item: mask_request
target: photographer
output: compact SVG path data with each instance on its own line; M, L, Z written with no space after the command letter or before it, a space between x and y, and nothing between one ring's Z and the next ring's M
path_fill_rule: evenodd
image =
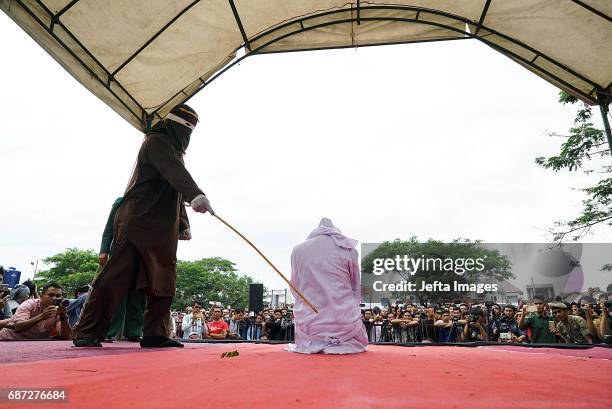
M502 309L500 305L496 303L491 305L491 307L488 322L488 329L490 334L492 334L492 340L498 340L494 336L494 328L499 327L499 322L502 318Z
M519 328L517 321L515 319L516 308L512 305L506 305L503 312L504 314L502 318L501 318L491 326L492 334L492 340L504 342L512 342L521 343L526 341L527 337Z
M600 317L599 324L597 328L599 336L602 340L606 340L603 337L612 335L612 325L611 327L612 321L610 315L611 314L609 306L611 301L605 302L605 301L600 303L600 307L602 312ZM607 297L609 301L611 297L612 299L612 294Z
M463 334L463 340L467 342L474 341L488 341L489 337L486 329L485 320L485 314L483 310L479 307L473 307L469 314L467 318L467 323L464 327Z
M5 328L0 331L0 340L44 339L54 337L59 337L65 340L71 339L72 332L67 319L66 308L68 301L62 298L62 288L58 283L50 282L43 287L39 298L26 300L19 306L9 323L14 328Z
M461 329L458 324L458 320L454 318L451 321L451 316L449 310L443 310L441 314L441 319L434 323L434 327L436 328L437 338L438 342L456 342L460 340L461 334Z
M552 317L548 316L545 309L545 304L541 298L533 297L533 307L524 304L522 308L522 313L518 321L518 325L521 330L530 330L530 343L557 343L557 337L550 331L551 326L549 322L552 321Z
M593 342L592 336L590 335L586 325L586 321L582 318L578 316L570 315L567 305L562 302L554 302L548 303L557 324L550 330L561 339L563 343L587 343L592 344Z
M587 304L583 306L584 314L584 318L586 322L586 326L589 333L593 338L593 342L599 343L600 341L597 328L595 323L599 324L599 314L601 311L598 305L595 304L591 305Z
M201 339L206 338L207 333L206 329L206 325L204 315L202 311L202 303L198 302L194 302L191 313L184 315L181 324L182 339Z

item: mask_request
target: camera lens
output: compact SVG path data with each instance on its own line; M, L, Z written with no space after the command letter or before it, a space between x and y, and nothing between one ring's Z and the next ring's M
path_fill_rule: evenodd
M70 303L68 299L63 299L59 298L61 299L55 299L53 303L57 306L68 307Z

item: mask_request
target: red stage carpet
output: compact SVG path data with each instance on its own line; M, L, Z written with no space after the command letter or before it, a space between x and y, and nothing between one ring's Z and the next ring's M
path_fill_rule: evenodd
M612 350L601 348L582 350L534 349L515 347L408 347L371 345L367 353L352 356L302 355L283 351L284 345L246 344L189 344L183 349L161 350L143 350L130 343L105 344L104 348L72 349L69 342L6 342L0 344L1 371L0 388L66 388L69 394L69 404L32 403L0 404L0 407L25 408L182 408L254 409L295 408L386 408L476 408L490 409L501 408L609 408L612 397ZM239 350L238 357L220 358L223 351Z

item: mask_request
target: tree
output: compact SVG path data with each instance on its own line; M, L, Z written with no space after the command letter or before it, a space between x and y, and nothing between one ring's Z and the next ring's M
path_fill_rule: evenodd
M219 257L190 261L177 261L177 288L173 303L173 308L183 308L192 304L195 299L203 301L219 301L226 305L238 307L247 307L249 284L253 282L252 278L238 273L233 262ZM35 284L40 287L50 281L54 281L62 285L66 296L71 297L76 289L92 283L98 270L98 255L92 250L80 250L76 248L70 248L65 251L44 259L44 264L52 264L51 268L38 272Z
M451 271L446 271L435 266L427 270L421 269L412 275L407 271L400 270L395 272L400 274L404 280L415 283L418 290L418 296L423 303L435 302L450 302L456 299L463 298L464 293L452 291L448 292L432 291L420 291L422 282L429 283L436 281L452 285L455 280L459 283L472 284L483 283L493 281L501 281L512 277L509 258L500 254L497 250L482 249L477 242L458 239L448 243L430 239L425 242L419 242L415 236L407 241L396 240L384 242L367 256L362 263L362 274L372 274L375 259L395 259L396 255L406 255L411 258L438 259L449 259L455 261L462 259L483 259L484 268L480 271L466 271L461 275ZM393 296L401 299L407 296L408 292L394 292Z
M64 252L43 259L44 264L50 264L54 265L50 269L41 271L37 274L36 283L39 288L50 281L54 281L63 286L65 296L71 297L76 289L91 283L95 277L98 267L98 255L92 250L80 250L76 248L69 248Z
M569 135L559 135L555 133L548 133L552 136L561 136L566 138L558 155L546 158L542 156L535 159L536 163L544 168L559 171L565 169L569 171L582 170L585 174L597 175L597 182L591 186L580 188L586 195L580 214L572 219L565 221L556 221L551 231L554 241L562 242L567 235L573 234L571 238L576 241L588 234L594 226L601 225L612 226L612 166L610 162L610 151L604 130L595 128L590 121L592 116L591 107L583 103L576 115L573 126L569 131ZM559 100L563 104L575 104L579 100L561 90ZM603 158L603 164L595 163L598 158ZM608 265L609 270L612 265Z
M238 274L234 263L226 259L216 257L214 258L206 258L195 261L178 261L177 266L177 288L176 295L173 301L173 308L182 309L192 304L195 299L202 302L213 301L219 301L224 305L243 308L247 307L249 284L253 283L252 277Z

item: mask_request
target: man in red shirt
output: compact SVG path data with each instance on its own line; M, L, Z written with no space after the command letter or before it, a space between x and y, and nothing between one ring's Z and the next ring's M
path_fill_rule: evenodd
M220 307L214 307L212 311L212 315L213 321L208 323L208 338L217 339L225 339L229 328L227 323L221 319L222 315L222 311Z

